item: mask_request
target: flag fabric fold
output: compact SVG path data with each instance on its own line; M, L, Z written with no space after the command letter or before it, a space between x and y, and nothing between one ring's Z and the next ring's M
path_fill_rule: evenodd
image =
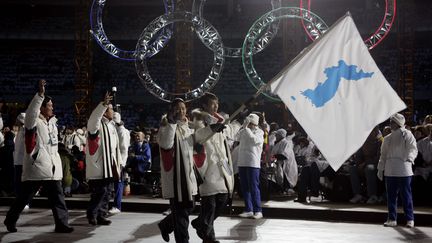
M337 170L348 158L360 148L373 128L387 119L393 114L407 107L392 88L375 63L361 37L349 13L340 19L320 38L309 49L303 53L290 65L282 71L270 84L271 91L279 96L333 168Z

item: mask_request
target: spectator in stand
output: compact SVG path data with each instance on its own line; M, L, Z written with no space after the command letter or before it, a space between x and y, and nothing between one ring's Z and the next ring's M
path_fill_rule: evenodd
M88 138L86 150L86 176L89 182L91 192L89 205L87 209L87 218L90 225L110 225L111 221L107 218L109 199L110 195L111 185L115 180L119 180L120 174L120 166L122 159L120 149L119 139L113 118L114 114L113 106L110 103L113 97L107 92L104 98L93 111L87 123L88 133Z
M413 128L413 133L415 137L417 142L418 142L428 136L429 133L428 130L425 125L419 125Z
M354 196L350 200L351 203L358 203L362 201L363 197L361 194L361 176L365 178L366 182L366 186L368 198L366 202L368 204L374 204L378 202L377 189L377 166L380 154L380 150L382 138L382 135L377 126L371 132L363 145L356 154L355 159L355 164L350 167L350 176L352 189Z
M62 178L61 161L58 152L58 133L56 124L57 120L54 116L53 111L53 104L52 100L49 96L45 96L45 90L46 80L39 80L39 92L35 95L26 111L25 124L26 132L25 136L26 152L23 163L22 188L22 193L18 196L8 212L4 221L5 226L9 232L17 232L16 223L20 214L24 208L30 201L38 189L42 185L47 192L48 200L52 209L55 222L55 232L62 233L69 233L73 231L68 222L68 211L64 199L61 183Z
M61 160L62 164L63 178L62 183L64 195L67 197L71 197L72 196L71 192L72 180L71 166L74 162L74 158L72 154L67 150L64 144L60 143L59 143L58 147L59 151L58 150Z
M390 126L385 126L383 129L382 136L384 137L390 134L391 134L392 130Z
M288 191L289 188L293 188L296 186L298 178L298 171L297 164L293 150L293 145L291 140L290 142L286 136L286 129L280 129L275 132L276 140L274 145L271 149L271 157L274 157L276 160L276 181L279 186L281 186L284 192Z
M425 127L427 132L427 136L417 142L418 151L418 155L416 161L416 167L414 172L415 176L419 176L425 181L427 181L430 176L432 172L432 124L427 124Z
M72 127L67 127L66 129L64 138L62 142L68 150L71 150L73 146L77 146L80 147L81 145L80 139L79 138L76 134L76 133Z
M193 130L189 128L188 123L186 105L182 99L175 99L171 104L168 114L163 116L157 139L160 146L162 193L164 198L170 201L171 214L167 215L158 225L164 241L168 242L170 233L174 231L175 241L179 243L189 242L189 236L188 232L189 222L189 216L193 209L198 189L195 174L195 169L193 153Z
M86 141L87 139L85 135L85 131L81 128L80 128L76 130L76 136L79 140L79 146L78 146L80 151L85 151Z
M384 224L384 226L393 227L397 226L397 208L398 194L401 195L405 215L407 222L406 226L410 228L414 227L413 200L412 202L411 182L413 173L412 168L413 163L418 153L417 146L414 136L410 131L405 128L405 117L401 114L397 113L390 117L390 125L392 133L384 137L384 140L381 147L381 153L378 165L378 171L377 175L380 180L385 178L387 193L388 219Z
M114 200L112 209L108 212L111 214L117 214L121 212L121 205L123 193L125 173L126 173L125 168L128 156L128 151L130 144L130 130L126 129L122 120L120 113L116 112L115 111L113 120L116 125L116 129L118 134L120 147L120 151L122 159L121 164L121 172L119 180L114 181Z
M136 133L135 138L135 142L131 145L129 150L129 154L126 167L131 171L133 176L133 180L138 183L144 183L144 176L147 171L151 168L151 149L148 142L145 141L145 137L144 133L140 131Z
M296 160L299 165L303 165L305 164L307 160L309 160L313 153L314 148L314 144L311 142L305 137L299 137L297 141L298 141L298 145L294 146L298 149L295 149L295 152Z
M15 135L11 129L7 126L0 132L4 137L3 145L0 149L0 182L1 194L5 196L13 195L14 189L14 161L13 157L14 151L14 141Z
M73 146L71 152L74 157L74 162L71 167L71 169L72 177L78 181L78 192L83 193L88 193L88 185L86 181L86 177L85 172L86 168L85 167L85 153L84 151L80 151L78 147L77 146Z
M245 120L241 129L238 133L239 146L238 155L238 161L237 161L239 172L242 191L245 204L245 211L238 216L245 218L249 217L259 219L263 217L261 205L260 184L260 180L261 155L263 150L264 138L264 132L259 126L259 117L255 114L250 114Z

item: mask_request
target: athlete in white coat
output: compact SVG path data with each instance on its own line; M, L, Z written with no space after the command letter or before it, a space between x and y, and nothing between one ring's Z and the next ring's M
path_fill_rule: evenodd
M225 129L233 129L229 126L223 125L224 118L217 113L218 109L218 98L213 94L207 93L201 98L200 102L203 109L200 115L203 119L201 123L201 127L195 131L196 147L197 153L206 155L199 161L197 161L197 168L204 182L199 187L201 198L201 210L198 218L192 221L192 225L197 231L198 236L205 242L216 242L213 225L215 220L220 214L222 210L226 205L228 200L232 195L234 184L233 164L232 164L230 148L226 138ZM227 134L233 134L228 131Z
M165 217L158 225L161 231L162 236L165 241L169 242L169 234L174 231L175 238L176 242L189 242L188 225L189 227L189 216L194 207L194 198L197 193L197 184L194 167L194 157L193 150L194 138L193 140L194 131L188 127L188 123L186 105L182 99L175 99L170 105L170 109L167 115L163 116L157 138L160 147L161 161L161 172L162 192L163 198L170 200L170 205L172 213Z
M104 99L93 111L87 123L88 135L88 140L86 150L86 176L89 182L91 193L89 205L87 209L87 218L90 225L108 225L112 222L106 218L108 212L108 208L110 189L110 184L120 178L120 167L122 160L119 143L119 139L113 119L114 112L111 103L112 97L107 93Z
M26 116L24 122L26 131L25 138L26 152L23 160L22 187L22 191L18 196L8 212L4 222L9 232L16 232L17 230L15 226L20 214L24 208L30 201L41 185L47 193L49 203L52 210L55 222L55 232L62 233L70 233L74 229L68 225L68 211L65 203L61 181L63 176L61 160L58 151L58 141L57 120L54 116L53 111L53 104L52 100L49 96L45 96L45 90L46 80L39 80L39 92L35 95L26 111Z

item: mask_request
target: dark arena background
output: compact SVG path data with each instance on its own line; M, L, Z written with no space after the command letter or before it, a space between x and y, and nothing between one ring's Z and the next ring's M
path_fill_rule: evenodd
M214 26L220 35L224 46L241 48L248 32L255 21L272 9L272 4L279 2L282 7L303 7L316 14L330 27L349 10L363 39L368 39L382 29L386 34L375 35L379 41L369 51L378 67L397 94L408 107L401 112L405 117L407 126L425 137L431 136L432 110L432 0L104 0L0 0L0 113L4 126L2 131L7 141L7 133L16 130L16 117L25 110L38 90L38 80L46 79L46 94L52 97L59 131L84 129L92 111L103 100L106 93L116 88L115 101L125 126L131 132L133 141L140 130L147 136L145 141L156 145L152 149L152 163L157 166L146 171L144 179L125 183L129 191L124 195L122 212L112 216L113 225L125 233L113 234L114 230L94 230L88 227L84 212L89 199L89 188L84 178L77 190L67 195L66 201L75 231L69 238L51 234L53 224L45 195L37 195L30 206L30 214L23 214L18 222L19 234L7 234L5 227L0 226L0 242L163 242L157 225L170 203L161 196L159 149L156 139L162 116L168 112L169 103L149 92L138 75L137 68L139 64L131 53L135 52L142 32L154 20L172 9L190 11L195 4L203 3L202 17ZM300 203L295 200L299 188L276 188L271 178L272 168L261 169L260 177L264 219L243 221L237 217L244 207L241 193L237 193L222 217L215 222L217 240L224 242L287 242L295 240L301 242L432 242L432 169L428 171L425 180L413 181L413 195L416 224L415 230L382 228L387 216L384 182L377 180L380 197L368 204L365 174L361 174L361 197L353 201L351 167L355 162L352 156L337 172L339 187L328 183L321 180L319 193L307 192L307 198ZM163 30L172 32L164 47L158 47L158 53L146 59L148 70L156 85L168 92L182 94L199 87L207 78L214 64L215 53L205 46L196 33L193 24L180 21L166 26ZM304 49L313 43L300 18L287 18L279 21L277 33L265 48L253 56L254 67L264 82L270 81ZM258 92L245 73L241 57L226 57L217 83L209 91L219 97L219 111L231 114ZM280 128L291 129L298 135L293 145L301 146L302 141L310 142L307 135L283 102L260 95L247 105L248 110L263 112L268 123L278 123ZM13 142L0 144L0 221L4 220L8 208L13 204L15 196L13 181ZM98 2L104 6L99 15L107 38L120 52L129 51L128 58L116 54L99 43L94 36L97 15L90 16ZM199 106L197 98L186 102L188 113ZM190 242L201 242L192 226L189 226ZM394 16L382 21L395 3ZM399 226L406 224L400 210L398 221ZM389 122L385 122L377 126L382 132ZM297 160L300 177L304 165ZM153 39L163 35L160 30ZM432 168L432 160L425 167ZM432 145L428 147L432 158ZM198 206L193 214L200 212Z
M121 105L122 114L128 127L140 126L147 127L156 127L166 104L146 91L136 73L134 61L125 61L112 57L97 44L90 34L90 11L91 1L20 1L3 0L0 9L0 42L1 82L0 97L7 103L2 114L11 114L14 118L16 113L23 110L35 91L37 80L44 78L48 81L47 91L56 99L55 110L60 124L76 126L81 125L93 107L111 87L117 86L117 103ZM431 11L429 0L398 1L396 17L390 32L382 42L371 50L371 54L386 78L409 106L409 121L418 123L431 109L432 48ZM166 47L149 60L149 72L159 85L172 92L196 87L203 82L212 66L213 55L190 30L175 33ZM103 14L103 25L109 40L122 50L134 50L141 32L150 22L165 12L162 0L112 0L106 2ZM216 0L206 2L203 11L204 16L219 32L226 46L241 47L247 31L256 19L271 9L270 1L260 0ZM268 47L253 58L258 73L266 80L270 79L311 42L298 19L282 20L278 34ZM352 13L354 21L365 39L380 26L385 10L385 1L371 0L357 1L328 0L310 2L311 10L319 15L329 26L347 11ZM220 97L222 111L230 113L256 91L245 75L240 58L226 58L224 68L219 81L212 91ZM283 106L262 96L257 100L257 110L264 110L269 121L286 121L292 118L284 112ZM300 0L283 0L282 6L300 7ZM182 68L187 68L187 82L180 82L184 77ZM186 38L189 43L181 48L178 43ZM185 65L178 68L180 62Z

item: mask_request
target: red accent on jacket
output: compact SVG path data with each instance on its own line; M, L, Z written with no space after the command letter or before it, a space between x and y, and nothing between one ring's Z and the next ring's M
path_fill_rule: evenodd
M174 149L168 149L168 150L160 148L161 153L161 157L164 171L170 171L172 168L174 164L174 160L175 158L174 153Z

